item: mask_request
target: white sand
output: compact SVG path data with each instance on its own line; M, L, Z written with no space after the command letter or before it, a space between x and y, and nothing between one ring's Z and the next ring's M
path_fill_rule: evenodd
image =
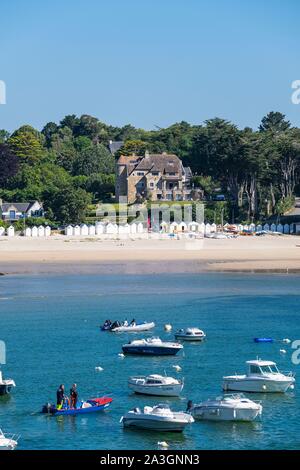
M196 272L205 270L222 271L300 271L300 238L295 236L240 237L236 239L207 239L201 240L153 239L145 239L103 240L96 237L82 238L68 238L64 236L53 236L49 238L0 237L0 272L6 273L43 272L150 272Z

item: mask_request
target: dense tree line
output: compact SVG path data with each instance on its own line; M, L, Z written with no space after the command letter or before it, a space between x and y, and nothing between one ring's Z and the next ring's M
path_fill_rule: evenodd
M294 196L298 189L300 162L300 129L292 127L281 113L272 112L263 118L258 131L247 128L240 130L234 124L219 118L208 120L202 125L191 125L186 122L177 123L169 127L148 131L128 125L121 127L110 126L89 115L68 115L59 124L48 122L41 132L27 125L21 127L11 134L4 130L0 130L0 198L9 201L18 201L38 199L43 201L49 219L58 222L79 222L84 219L88 205L100 201L110 201L114 193L114 173L115 159L121 154L142 154L146 151L175 153L181 158L185 166L189 165L194 173L194 185L202 187L208 201L218 191L224 193L236 217L242 220L264 219L273 214L282 214L292 205ZM123 146L113 158L108 149L108 140L124 141Z

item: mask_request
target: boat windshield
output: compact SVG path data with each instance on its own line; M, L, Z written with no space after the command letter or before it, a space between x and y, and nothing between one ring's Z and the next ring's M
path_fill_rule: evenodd
M263 374L270 374L270 373L274 374L278 374L279 372L276 366L274 365L270 365L268 366L261 366L261 370Z

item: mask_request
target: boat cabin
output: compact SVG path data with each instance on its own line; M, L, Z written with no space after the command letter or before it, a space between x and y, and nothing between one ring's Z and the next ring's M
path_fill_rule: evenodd
M248 375L259 375L274 374L278 374L280 373L275 363L271 361L265 361L257 360L255 361L247 361L248 369Z

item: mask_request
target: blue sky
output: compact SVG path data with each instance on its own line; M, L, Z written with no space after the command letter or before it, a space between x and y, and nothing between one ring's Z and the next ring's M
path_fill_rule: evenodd
M278 110L286 114L293 124L300 126L300 107L291 103L291 82L300 78L299 54L300 34L299 22L300 4L298 0L158 0L50 0L41 2L37 0L2 0L1 5L0 50L0 79L7 83L7 105L0 105L0 128L12 130L23 124L30 124L40 129L49 121L57 122L67 114L91 114L103 121L115 125L131 124L151 130L155 125L163 127L182 120L197 124L217 116L236 122L239 127L250 126L257 127L263 115L272 110Z

